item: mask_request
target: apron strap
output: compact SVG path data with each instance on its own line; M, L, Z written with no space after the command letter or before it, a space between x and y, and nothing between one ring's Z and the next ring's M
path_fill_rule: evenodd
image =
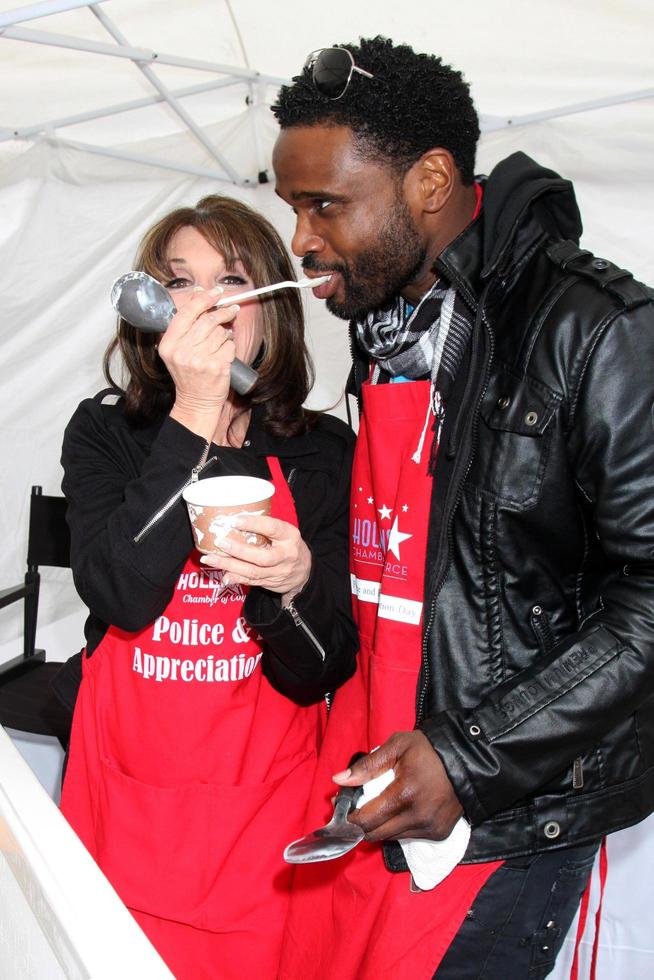
M294 523L297 527L297 515L294 500L287 481L282 471L280 463L278 458L274 456L267 456L266 460L272 476L272 481L275 485L276 507L277 512L281 519L285 520L289 523Z
M601 841L599 870L600 888L599 901L595 917L595 932L593 944L590 974L591 980L595 980L598 950L599 946L599 935L604 892L608 869L608 859L606 843L606 836ZM579 958L579 950L586 923L590 896L592 877L592 872L581 901L574 951L574 957L569 980L578 980Z
M607 839L608 838L604 837L601 844L600 853L600 865L599 869L600 883L600 896L595 918L595 934L593 948L591 967L591 979L595 980L596 974L597 959L599 948L599 940L602 910L603 900L608 868Z

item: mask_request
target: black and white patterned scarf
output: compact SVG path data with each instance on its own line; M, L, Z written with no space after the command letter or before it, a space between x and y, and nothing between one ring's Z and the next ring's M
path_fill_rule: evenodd
M432 427L435 434L430 455L429 472L433 474L437 451L444 421L446 400L473 330L472 312L453 288L438 280L410 313L404 298L398 297L391 307L373 312L355 324L357 344L373 359L374 365L371 381L375 383L400 376L413 380L430 380L431 393L423 430L411 460L420 463L430 417L435 418Z
M403 376L412 380L431 380L433 389L444 394L448 391L460 364L473 327L472 313L453 287L438 280L408 315L406 300L399 296L391 307L373 312L356 323L356 336L358 345L390 376Z

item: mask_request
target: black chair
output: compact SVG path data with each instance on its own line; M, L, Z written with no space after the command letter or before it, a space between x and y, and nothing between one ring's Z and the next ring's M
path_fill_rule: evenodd
M56 698L51 689L51 682L61 666L61 662L45 661L45 649L35 649L40 583L39 566L70 567L70 537L66 518L66 501L64 497L43 495L41 486L31 486L27 565L24 582L0 592L0 609L20 600L24 600L24 629L22 654L0 665L0 724L20 731L57 737L64 747L68 742L72 717L70 711Z

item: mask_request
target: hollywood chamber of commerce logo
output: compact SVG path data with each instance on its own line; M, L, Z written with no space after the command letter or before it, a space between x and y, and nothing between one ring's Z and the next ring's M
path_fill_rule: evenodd
M183 603L198 603L212 606L219 602L224 605L231 601L242 601L246 593L244 587L238 584L227 585L223 584L223 571L218 569L202 569L198 571L181 572L176 589L185 593L182 599Z
M373 497L366 494L363 487L358 487L359 502L355 493L352 508L352 542L353 570L350 575L352 591L360 603L377 605L377 617L406 623L415 626L419 626L422 614L422 600L409 594L412 588L408 561L403 552L403 544L415 536L400 528L408 526L410 508L406 502L399 505L394 511L384 503L377 507Z
M376 511L378 518L363 517L356 514L359 506L355 499L353 506L354 514L352 524L352 546L353 556L356 560L369 564L385 563L385 571L399 577L406 578L407 568L402 562L401 547L404 541L409 540L414 535L401 531L400 526L400 517L396 514L384 503ZM408 504L404 503L400 508L403 515L407 514L409 510ZM368 505L374 505L374 498L368 495L365 501ZM358 493L364 494L363 487L358 487Z

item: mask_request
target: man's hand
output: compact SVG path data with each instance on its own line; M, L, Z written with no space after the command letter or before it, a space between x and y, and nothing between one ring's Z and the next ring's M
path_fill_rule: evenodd
M367 841L406 838L422 838L440 840L447 837L463 812L441 760L424 734L419 731L395 733L379 748L358 761L348 770L332 777L338 785L353 786L365 783L389 769L394 769L395 779L379 796L348 816L349 821L362 827Z

